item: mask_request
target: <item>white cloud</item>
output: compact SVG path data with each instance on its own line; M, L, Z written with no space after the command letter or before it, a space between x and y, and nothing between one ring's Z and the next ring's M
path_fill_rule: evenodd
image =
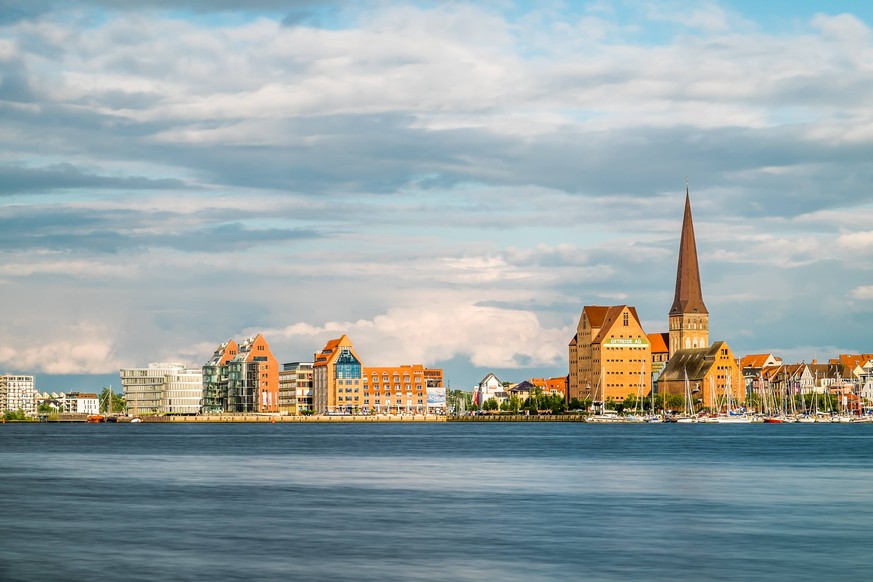
M857 287L850 292L850 296L856 299L867 301L868 300L873 300L873 286L869 285Z
M461 356L469 358L475 366L489 368L513 368L560 365L565 357L565 345L572 334L570 327L552 329L542 327L534 314L529 312L461 304L447 305L443 304L419 308L394 308L372 318L346 322L329 322L320 327L298 322L283 328L262 331L269 342L274 336L297 343L301 340L312 346L312 352L322 348L315 339L320 336L322 345L329 339L345 334L349 336L364 360L365 365L397 365L407 363L423 363L428 365Z
M53 330L58 339L50 339L46 336L40 338L19 336L19 341L9 342L0 347L0 365L8 369L19 370L33 370L51 374L103 374L117 372L121 365L120 360L116 359L114 352L115 347L112 335L114 331L102 326L80 325Z

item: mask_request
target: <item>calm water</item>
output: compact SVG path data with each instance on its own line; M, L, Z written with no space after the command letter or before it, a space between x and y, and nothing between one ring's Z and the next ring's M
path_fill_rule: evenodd
M873 425L611 426L554 423L452 423L446 424L106 425L0 424L0 580L843 580L873 578Z

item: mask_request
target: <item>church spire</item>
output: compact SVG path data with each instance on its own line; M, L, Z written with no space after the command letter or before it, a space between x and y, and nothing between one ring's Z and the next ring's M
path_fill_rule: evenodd
M685 208L680 243L674 301L670 311L670 316L688 314L708 314L702 298L697 254L690 203L690 197L687 178L686 179L686 195Z

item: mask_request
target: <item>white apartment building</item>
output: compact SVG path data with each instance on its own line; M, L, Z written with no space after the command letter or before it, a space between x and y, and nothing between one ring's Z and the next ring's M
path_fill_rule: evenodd
M99 400L97 395L93 393L84 393L72 392L65 395L64 402L65 400L64 408L65 412L94 415L99 414Z
M200 414L203 395L202 369L198 368L190 368L184 363L150 363L148 368L121 369L120 374L123 393L127 406L127 413L133 415L153 413L166 414Z
M28 375L22 375L4 374L0 376L0 413L21 410L28 416L36 416L36 393L34 376Z

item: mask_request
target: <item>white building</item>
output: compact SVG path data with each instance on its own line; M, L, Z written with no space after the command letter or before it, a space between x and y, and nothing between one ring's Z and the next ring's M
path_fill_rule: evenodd
M500 403L508 397L502 382L492 372L486 375L474 389L474 404L481 410L484 403L492 398Z
M99 400L97 395L93 393L82 393L72 392L67 394L64 399L65 402L64 407L65 412L94 415L99 414Z
M176 363L152 363L146 368L122 369L120 373L123 393L127 406L127 412L134 415L151 413L168 414L199 414L201 410L203 393L202 369L198 368L189 368L186 364Z
M28 416L32 417L36 415L36 394L34 376L23 375L4 374L0 376L0 413L11 411L13 412L21 410Z

